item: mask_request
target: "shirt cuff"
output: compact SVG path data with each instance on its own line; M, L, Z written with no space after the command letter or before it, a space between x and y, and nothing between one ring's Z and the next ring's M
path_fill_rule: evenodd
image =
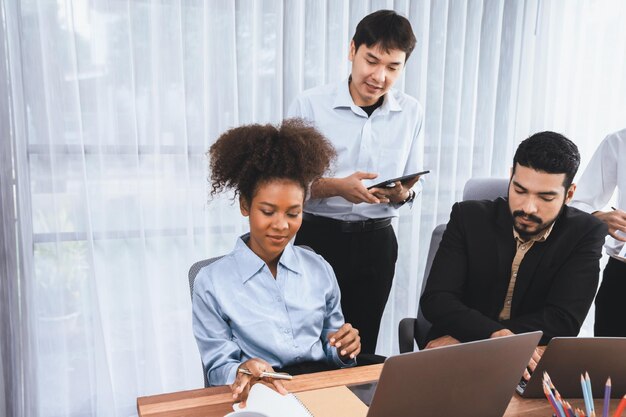
M357 365L356 358L355 358L345 362L341 359L335 347L332 347L332 359L334 364L341 368L353 367Z
M234 361L226 364L215 370L210 373L209 378L209 385L213 386L218 385L230 385L235 381L238 367L242 364Z

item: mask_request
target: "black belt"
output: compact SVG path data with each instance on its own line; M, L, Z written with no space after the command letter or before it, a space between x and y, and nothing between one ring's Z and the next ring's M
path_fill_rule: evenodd
M371 219L359 221L343 221L325 217L313 215L308 213L303 213L303 219L304 221L312 224L321 225L333 230L345 233L349 233L368 232L388 227L391 223L392 218L387 218Z

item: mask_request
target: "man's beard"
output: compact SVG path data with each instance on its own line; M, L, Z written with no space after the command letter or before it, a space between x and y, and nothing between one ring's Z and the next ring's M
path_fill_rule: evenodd
M517 210L512 213L513 219L513 224L514 228L523 240L527 241L534 237L539 235L547 229L555 222L558 215L553 219L549 221L544 223L542 219L532 214L528 214L521 210ZM537 223L537 228L530 232L517 226L515 222L515 218L521 217L532 222ZM559 215L562 210L564 208L560 208Z

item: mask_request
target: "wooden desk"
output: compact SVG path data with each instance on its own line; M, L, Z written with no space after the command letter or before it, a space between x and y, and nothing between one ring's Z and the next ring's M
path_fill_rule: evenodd
M137 409L140 417L222 417L232 411L232 399L229 387L224 386L142 397L137 398ZM291 392L297 392L334 386L358 384L375 381L379 378L383 364L296 376L292 381L284 381L285 387ZM531 417L547 417L552 416L551 408L546 399L523 399L514 394L504 416L508 417L518 416ZM571 402L579 408L583 403L582 399L576 399ZM612 400L612 411L616 408L618 400ZM596 407L600 407L601 401L596 399Z

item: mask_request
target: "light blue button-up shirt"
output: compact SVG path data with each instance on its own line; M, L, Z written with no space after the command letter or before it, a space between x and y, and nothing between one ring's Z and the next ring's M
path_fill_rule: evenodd
M338 83L330 84L305 91L294 101L288 112L290 117L300 117L310 121L332 142L338 154L336 166L331 176L338 178L349 176L357 171L378 173L378 179L362 181L366 187L382 181L418 172L429 167L423 167L423 108L417 100L399 91L393 89L385 94L383 104L368 117L367 113L354 103L349 91L348 79ZM353 204L341 197L333 197L322 199L308 199L305 205L305 212L313 214L343 220L360 220L372 218L394 217L398 215L398 206L391 204ZM418 195L421 190L421 180L414 188Z
M338 330L345 322L340 305L340 291L332 268L321 256L312 251L288 244L279 259L276 279L271 273L265 262L246 246L249 233L237 239L234 251L200 270L194 283L193 302L193 330L210 385L225 385L234 382L238 366L250 358L262 358L275 367L282 367L296 363L311 361L326 361L340 367L355 365L355 360L345 363L341 361L335 348L328 344L327 335Z

